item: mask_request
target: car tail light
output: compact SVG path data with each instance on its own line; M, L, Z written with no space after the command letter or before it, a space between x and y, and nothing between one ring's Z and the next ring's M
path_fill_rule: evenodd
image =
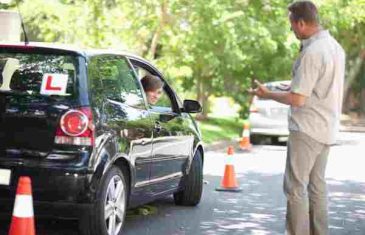
M257 113L258 111L257 107L255 105L251 105L250 108L250 112L253 113Z
M67 112L61 117L59 125L56 131L55 143L58 144L77 145L81 145L94 146L94 129L92 117L92 113L90 108L86 107L87 108L74 109Z

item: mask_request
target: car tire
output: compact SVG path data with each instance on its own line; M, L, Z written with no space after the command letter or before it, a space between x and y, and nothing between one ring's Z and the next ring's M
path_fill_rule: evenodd
M254 134L250 135L250 139L251 143L255 145L259 145L263 143L262 138L264 137L257 135L252 135Z
M126 178L121 169L113 165L104 176L101 182L100 187L97 193L95 202L92 208L84 216L80 218L79 229L80 234L87 235L99 235L122 234L122 229L124 224L127 206L128 189L126 182ZM109 215L105 216L107 212Z
M279 139L279 137L275 136L276 137L271 137L270 140L272 145L279 145L280 144Z
M197 151L192 161L189 173L183 178L182 184L182 190L174 194L174 200L176 205L189 206L196 206L200 202L202 194L203 186L203 178L202 159L200 151Z

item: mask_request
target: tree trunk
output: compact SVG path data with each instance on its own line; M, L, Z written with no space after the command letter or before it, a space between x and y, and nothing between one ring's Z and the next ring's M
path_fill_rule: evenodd
M160 6L160 12L159 23L157 28L153 36L148 54L151 59L155 59L157 50L158 43L161 37L161 36L163 29L168 22L167 3L165 0Z
M199 76L197 80L197 99L201 105L202 105L203 109L202 113L199 114L195 117L200 120L204 120L208 118L209 106L208 97L209 99L209 92L207 92L207 84L205 84L205 78Z
M162 30L160 25L154 34L151 44L149 52L149 56L151 59L155 59L156 55L156 53L158 42L160 38Z
M94 21L92 28L91 27L93 38L93 46L98 47L100 47L102 39L102 35L99 24L98 23L99 20L101 15L102 15L103 3L99 2L89 1L89 5L93 6L92 7L93 23Z
M362 88L360 92L360 100L361 98L360 103L361 107L360 108L360 115L361 117L365 117L365 88Z
M349 97L349 90L350 90L353 83L361 70L361 68L365 58L364 55L359 55L354 61L348 73L347 79L345 80L343 100L344 103L343 108L343 112L346 113L349 111L350 107L349 105L346 105L348 101Z

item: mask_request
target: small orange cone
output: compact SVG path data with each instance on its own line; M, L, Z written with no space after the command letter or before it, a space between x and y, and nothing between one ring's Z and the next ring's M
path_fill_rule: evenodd
M252 147L252 145L250 141L250 130L249 122L247 121L245 121L243 127L242 138L239 143L240 149L244 151L250 151Z
M226 191L239 192L243 189L239 188L235 175L234 165L232 163L232 159L234 152L234 150L232 146L229 146L227 150L228 160L226 164L225 169L224 176L222 180L221 185L221 186L215 189L218 191Z
M35 228L34 219L33 204L31 184L31 178L23 176L19 178L16 195L14 207L13 211L13 215L9 231L9 235L35 235Z

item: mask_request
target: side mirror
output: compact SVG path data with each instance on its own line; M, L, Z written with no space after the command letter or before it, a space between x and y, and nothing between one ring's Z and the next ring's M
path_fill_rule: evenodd
M198 101L192 100L184 100L183 105L183 112L192 113L200 113L202 111L202 107Z

